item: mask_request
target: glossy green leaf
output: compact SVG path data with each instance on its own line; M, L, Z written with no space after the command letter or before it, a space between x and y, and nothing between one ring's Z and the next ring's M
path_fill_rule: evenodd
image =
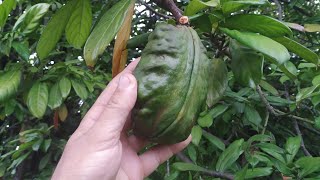
M254 33L246 32L242 32L235 30L231 30L224 28L220 28L221 30L229 36L235 39L239 42L249 47L254 50L258 51L269 57L273 58L278 64L282 64L289 60L290 59L290 55L288 51L284 46L277 42L265 36Z
M270 143L260 143L256 145L258 147L263 151L267 153L272 156L278 160L283 163L285 163L285 160L283 156L284 152L285 152L284 149L281 148L274 144Z
M203 136L210 142L215 146L221 150L224 151L225 149L225 144L221 141L223 140L221 140L217 137L205 131L203 131Z
M197 161L197 152L194 146L192 145L188 145L187 150L189 156L192 161L195 162Z
M87 99L88 95L88 92L85 85L80 83L79 81L72 79L71 80L72 86L78 96L83 100Z
M45 113L48 103L48 98L49 94L48 92L48 88L46 84L41 82L38 82L33 85L28 94L27 101L27 105L32 115L38 118L42 118Z
M242 139L238 140L237 140L230 144L226 150L221 154L217 162L216 166L216 170L220 172L224 172L230 168L233 163L237 161L237 160L243 152L242 147L243 142L244 144L244 140Z
M318 88L320 84L318 85L317 85L301 89L296 96L296 102L300 102L305 99L311 97L313 92Z
M66 27L66 37L67 41L75 47L80 49L84 44L89 36L92 23L92 14L90 0L78 0L75 5L75 9L72 13L68 23Z
M248 169L248 165L246 165L246 166L237 172L236 173L234 177L234 180L244 180Z
M49 153L47 154L41 158L40 162L39 163L38 169L41 170L42 170L46 167L49 162L51 157L51 153Z
M190 171L205 172L206 170L206 169L191 163L189 163L177 162L172 165L175 169L176 169L180 171Z
M292 32L290 28L280 21L275 19L268 16L253 14L238 14L240 15L235 15L230 17L226 19L224 23L221 24L221 26L231 29L235 29L241 31L260 33L262 35L270 37L288 36L292 36Z
M6 73L0 75L0 102L2 102L4 101L16 93L18 90L19 84L20 86L21 78L22 74L20 70L12 70L5 72Z
M273 170L271 167L266 167L262 168L255 168L251 169L249 168L246 173L245 178L248 179L262 177L268 176L272 174Z
M277 89L275 89L272 85L267 82L263 80L261 80L259 84L261 87L270 93L275 96L278 96L279 95L279 91L278 93Z
M14 99L11 99L7 101L4 103L5 113L5 115L8 116L12 114L13 113L14 113L17 103Z
M204 2L205 1L197 0L191 0L185 10L185 15L187 16L191 16L195 14L200 11L209 7L215 7L219 5L219 0L212 0Z
M295 165L300 169L298 173L298 176L301 178L305 177L310 174L317 172L320 172L320 157L303 157L301 158L295 162Z
M222 98L225 91L228 85L228 72L227 67L224 61L220 59L214 59L212 63L212 67L209 71L209 72L208 93L206 102L209 108L210 108Z
M232 1L226 1L226 2L222 4L222 10L224 14L228 14L242 9L247 7L251 5L261 5L268 4L268 1L266 0L232 0L234 1L230 0Z
M230 43L230 50L232 58L231 65L232 70L236 80L238 82L244 86L249 86L247 87L255 88L260 82L262 78L263 73L263 69L264 59L263 55L259 54L255 51L247 47L242 45L235 40L231 40Z
M304 30L307 32L320 32L320 24L305 24L304 26Z
M50 90L49 96L48 105L51 109L55 109L59 107L62 103L63 102L63 98L61 94L60 88L59 87L59 83L57 83L53 85Z
M112 7L112 8L105 12L105 13L101 18L95 27L87 40L87 41L84 48L84 57L87 64L87 65L92 67L95 65L99 55L103 53L105 49L114 38L116 34L121 26L123 22L129 7L131 0L122 0L118 2Z
M285 149L287 154L286 155L286 160L287 164L291 163L299 150L301 145L301 136L296 136L298 137L289 137L286 142Z
M77 2L77 0L73 0L71 1L70 1L53 15L49 22L46 26L41 35L36 49L38 56L41 60L44 59L49 56L50 52L55 48L57 43L61 37L69 20L71 14L73 10L75 2Z
M20 55L23 60L28 61L30 56L30 51L28 45L26 43L18 42L14 42L13 41L12 46L16 52Z
M63 99L67 98L70 92L71 88L71 82L67 77L63 77L59 82L59 86L61 94L63 98Z
M320 85L320 75L318 75L314 77L312 81L312 84L315 86Z
M223 113L227 110L229 106L225 105L218 105L212 109L205 115L201 117L199 117L198 122L198 124L202 127L210 127L212 124L214 119Z
M16 5L16 0L6 0L1 3L3 4L0 4L0 28L2 28L4 26L9 15L12 10L15 9Z
M260 115L257 110L252 107L248 105L245 107L244 114L244 119L248 121L252 126L254 129L258 131L259 127L261 127L261 124L262 120Z
M318 129L320 129L320 117L316 117L318 118L315 118L315 127Z
M299 43L286 37L275 37L277 38L272 38L276 41L280 43L285 46L288 50L294 53L307 61L315 64L319 64L319 56L311 50L307 48Z
M192 137L192 143L197 146L198 146L202 137L202 128L199 126L194 126L192 129L191 133Z
M49 9L50 5L51 4L44 3L40 3L31 7L23 14L19 17L15 24L13 28L14 31L20 30L21 33L27 34L32 32L38 27L40 19L46 14Z

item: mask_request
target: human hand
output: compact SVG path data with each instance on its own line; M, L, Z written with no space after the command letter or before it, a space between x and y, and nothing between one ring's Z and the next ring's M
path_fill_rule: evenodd
M130 179L131 180L140 180L149 175L161 164L173 155L186 147L191 142L191 136L186 140L178 144L157 146L150 149L141 155L136 154L147 145L147 141L132 135L128 137L126 132L129 130L131 125L130 112L134 106L137 96L137 83L135 78L132 73L138 63L138 60L131 62L128 67L111 81L88 112L75 132L70 138L66 146L62 156L54 173L52 179L63 180L65 179L70 180L76 179L105 180L117 179L122 180Z

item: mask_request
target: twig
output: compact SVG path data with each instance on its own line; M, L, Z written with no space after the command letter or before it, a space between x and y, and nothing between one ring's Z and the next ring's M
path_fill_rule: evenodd
M202 174L206 175L214 177L223 178L229 180L234 180L234 176L231 174L227 173L223 173L215 171L212 171L207 169L204 171L200 173L204 173ZM187 163L194 163L191 160L182 153L181 152L177 154L177 157L183 161Z
M296 120L302 121L305 122L312 124L315 124L315 122L306 118L298 117L300 116L290 115L286 115L287 117L292 118ZM281 115L284 115L287 114L279 110L275 109L275 111Z
M173 18L173 17L163 14L162 14L158 12L150 6L145 2L143 0L139 0L140 3L146 7L146 9L147 9L157 15L166 19L168 19Z
M283 19L283 12L281 4L278 0L273 0L277 6L278 8L278 18L281 22Z
M267 108L265 121L262 132L261 133L261 134L265 134L266 129L268 124L269 118L269 112Z
M166 171L166 176L170 176L170 164L169 160L167 160L166 169L167 173Z
M259 95L261 99L270 113L272 113L272 114L277 116L278 115L275 111L274 109L270 104L266 98L259 85L258 84L256 88Z
M259 85L257 87L257 91L261 99L266 106L266 107L270 113L276 116L284 116L284 115L290 118L292 118L296 120L302 121L312 124L314 124L314 121L310 120L306 118L298 117L300 116L291 115L287 113L281 111L277 109L273 108L267 100L261 89Z
M315 134L320 136L320 132L303 124L299 123L299 126L304 128L308 130L310 131L308 132L311 132Z
M173 0L154 0L155 3L160 7L171 12L175 18L178 23L180 19L183 15L182 14L182 10L179 9L176 5Z
M293 122L295 129L295 130L297 134L297 135L301 137L301 147L303 151L306 156L312 156L309 152L305 146L302 134L299 127L298 123L295 119Z

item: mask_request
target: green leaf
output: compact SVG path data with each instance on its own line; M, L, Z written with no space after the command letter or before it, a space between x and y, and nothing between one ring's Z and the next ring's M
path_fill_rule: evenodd
M222 4L222 10L224 14L228 14L242 9L247 7L251 5L261 5L268 4L268 1L266 0L236 0L232 1L226 1L226 2Z
M33 6L29 9L28 8L27 12L21 15L16 22L13 28L14 31L21 30L19 31L23 33L26 34L33 32L38 26L39 24L39 21L47 12L49 10L50 4L44 3L40 3Z
M296 136L298 137L289 137L286 142L285 149L287 153L286 156L287 164L291 163L299 150L301 145L301 136Z
M71 80L71 81L73 88L78 96L83 100L87 99L88 96L88 92L85 85L80 83L79 81L72 79Z
M7 101L4 103L5 113L5 115L8 116L12 114L12 112L13 114L17 105L17 101L13 99L11 99Z
M230 49L232 57L231 66L233 72L236 80L241 84L244 86L247 86L252 88L255 89L256 85L258 85L262 79L263 71L264 57L260 54L259 54L255 51L247 47L242 45L236 41L231 39L230 44Z
M241 140L237 140L230 144L226 150L221 154L217 162L216 166L216 170L220 172L224 172L230 168L233 163L235 163L240 156L243 152L242 147L242 145L244 141L243 139L239 139Z
M223 151L225 150L225 144L217 137L205 131L203 131L203 135L206 139L210 140L208 141L210 142L218 148Z
M268 176L272 174L273 170L271 167L267 167L263 168L258 168L248 169L245 176L245 179L249 179L253 178L262 177Z
M244 117L249 123L250 121L250 123L254 129L258 130L261 125L262 120L260 115L259 114L257 110L252 107L248 105L245 108L244 113Z
M304 26L304 30L307 32L320 32L320 24L305 24Z
M59 86L61 94L63 98L63 99L67 98L70 92L71 88L71 82L67 77L63 77L59 82Z
M242 32L235 30L231 30L224 28L220 28L221 30L229 36L235 39L241 43L251 48L264 54L265 55L270 57L277 61L278 64L282 64L289 60L290 59L290 55L288 51L284 46L277 42L267 37L254 33L246 32Z
M48 103L48 105L52 110L58 108L63 102L63 98L61 94L60 88L59 87L59 83L55 83L57 84L54 84L50 90L49 98Z
M318 172L320 171L320 157L303 157L301 158L295 162L295 165L300 169L298 173L298 176L301 178L308 176L308 175L313 173Z
M318 118L315 118L315 127L318 129L320 129L320 117L316 117Z
M286 36L292 36L292 32L290 28L280 21L275 19L268 16L252 14L238 14L240 15L235 15L230 17L226 19L224 23L221 24L221 26L231 29L235 29L241 31L245 31L259 33L262 35L270 37Z
M198 124L202 127L210 127L212 125L213 121L213 119L214 119L223 113L227 110L229 106L225 105L217 105L217 106L209 111L209 113L208 113L204 116L199 118L198 120Z
M234 180L244 180L248 169L248 165L247 165L235 174Z
M203 172L207 171L206 169L191 163L187 163L177 162L172 165L175 169L176 169L180 171L192 171Z
M13 41L12 46L16 52L20 55L23 60L28 61L30 56L30 51L28 45L26 43L18 42L14 42Z
M0 28L2 28L4 26L9 15L12 10L15 9L16 5L16 0L4 0L0 6Z
M197 152L194 146L193 145L189 145L187 148L188 154L190 158L193 162L196 162L197 160Z
M48 103L48 88L46 84L45 83L37 82L36 82L29 91L27 99L27 105L32 115L38 118L42 118L45 113Z
M39 163L38 169L41 171L42 170L46 167L50 160L52 154L50 153L49 153L44 156L42 158Z
M207 101L206 102L209 108L210 108L215 104L222 98L225 91L228 85L228 72L227 67L224 61L220 59L214 59L212 63L212 67L209 72L209 76L208 89Z
M75 3L75 8L71 15L71 16L68 23L66 27L66 37L67 41L75 47L80 49L84 44L89 36L92 23L92 14L90 0L78 0L76 4Z
M198 146L202 136L202 128L199 126L194 126L192 129L191 133L192 137L192 143L197 146Z
M191 0L187 6L185 10L185 15L187 16L191 16L195 14L200 11L209 7L215 7L219 5L219 0L212 0L204 2L200 0Z
M110 9L107 11L105 13L101 18L95 27L87 40L87 41L84 48L84 57L86 62L88 66L92 67L95 65L99 55L101 55L109 44L114 38L115 36L122 24L126 15L129 6L132 1L130 0L121 0Z
M296 102L300 102L305 99L312 97L313 93L320 85L320 84L318 85L317 85L301 89L296 96Z
M275 89L272 85L267 82L263 80L261 80L259 84L262 88L271 93L272 95L277 96L279 95L279 91L278 93L277 89Z
M274 144L268 143L261 143L254 145L258 147L261 149L261 150L267 153L283 163L285 163L285 160L283 156L281 155L283 155L285 151L281 148Z
M21 78L22 74L20 70L12 70L5 72L6 73L0 75L0 102L3 102L16 93L18 90L19 84L20 86Z
M53 15L49 22L43 31L41 35L36 49L38 56L41 60L44 59L49 56L49 54L55 47L57 43L61 37L69 20L71 14L73 10L75 2L77 2L77 0L73 0L71 1L70 1Z
M292 52L309 62L316 64L316 65L319 64L319 56L311 50L302 45L295 41L290 39L291 38L283 37L275 37L274 40L280 43L285 46L288 50Z
M312 84L315 86L320 85L320 75L318 75L314 77L312 81Z

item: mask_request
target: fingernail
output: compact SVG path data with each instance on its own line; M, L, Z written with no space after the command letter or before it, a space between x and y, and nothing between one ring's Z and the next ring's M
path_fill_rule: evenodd
M119 88L124 89L129 87L130 86L130 82L131 82L128 76L129 75L124 74L120 77L119 84Z

